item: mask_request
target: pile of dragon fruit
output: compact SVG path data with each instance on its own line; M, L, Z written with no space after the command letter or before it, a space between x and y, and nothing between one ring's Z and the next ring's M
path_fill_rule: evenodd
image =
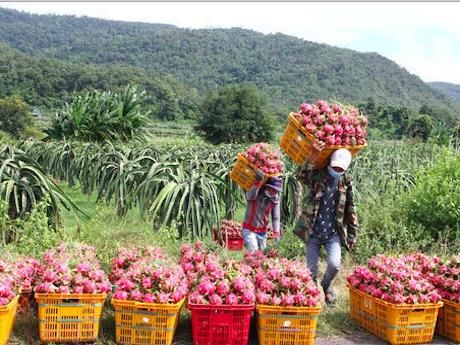
M249 149L242 154L247 160L253 164L260 170L265 174L275 175L277 174L281 174L283 170L283 164L281 160L279 151L273 148L267 143L257 143L252 145Z
M135 247L131 249L131 253L124 250L119 251L118 256L113 260L111 276L115 289L113 296L114 299L135 301L147 303L167 304L180 302L188 294L188 286L185 274L181 266L165 256L159 248L150 247L148 248L137 248ZM139 256L142 252L146 256Z
M221 225L219 228L214 228L214 233L219 234L222 239L241 239L242 237L242 226L240 222L238 222L231 220L222 220Z
M163 259L166 257L164 253L161 248L148 246L146 247L134 247L120 248L117 253L116 257L112 260L111 269L108 276L111 283L114 284L120 279L124 277L131 267L132 265L141 260L146 259L146 260L153 259Z
M445 286L440 290L441 283L437 289L433 283L436 281L443 282L443 278L436 278L439 276L432 273L438 269L437 265L432 265L429 257L423 256L423 254L414 254L406 256L394 257L382 255L378 255L368 260L367 265L356 267L347 279L350 285L359 290L372 296L394 304L405 304L436 303L441 300L441 296L440 292Z
M209 305L236 305L261 304L290 307L305 307L317 306L320 301L320 291L314 282L304 262L280 257L276 250L247 252L242 260L224 259L210 250L201 242L181 245L178 262L156 247L129 247L120 249L112 262L108 280L96 256L96 248L78 243L63 243L45 253L42 260L19 256L0 259L0 305L7 305L22 291L34 291L40 293L70 293L81 294L108 293L113 287L115 299L164 304L179 302L188 296L189 303ZM460 255L444 259L419 253L395 257L378 255L368 260L367 265L356 267L347 279L351 286L374 297L396 304L411 304L436 303L442 299L460 303Z
M366 116L361 115L359 109L351 106L345 106L335 103L329 103L323 100L319 100L313 104L307 103L302 103L297 112L291 113L302 125L307 131L314 135L315 138L326 143L328 145L349 146L362 145L366 145L367 130L368 120Z
M460 304L460 255L454 255L450 259L442 261L437 258L433 258L425 269L431 281L443 299Z
M288 307L313 307L318 305L320 301L320 291L317 285L312 279L309 270L305 267L305 262L296 260L289 260L285 258L277 258L272 253L272 257L264 256L261 254L255 254L260 256L256 258L250 256L246 257L246 261L254 266L254 279L257 303L261 304Z
M6 255L0 262L0 305L8 304L18 293L26 293L31 292L36 283L37 278L43 274L43 267L39 260L31 257L21 256L10 256Z
M96 248L88 245L76 243L63 243L56 247L44 253L42 265L43 269L41 275L37 277L36 284L34 291L40 293L70 293L81 294L106 293L111 290L111 285L108 280L106 274L102 269L96 255Z
M10 276L6 274L0 274L0 306L8 305L16 296L17 294L17 289L11 276Z

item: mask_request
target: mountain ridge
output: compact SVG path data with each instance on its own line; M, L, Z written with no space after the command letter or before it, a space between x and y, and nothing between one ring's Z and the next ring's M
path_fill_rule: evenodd
M443 82L438 81L434 82L430 82L429 84L441 90L452 97L453 98L459 101L460 101L460 84L458 84L447 82Z
M35 15L0 8L0 40L26 54L84 64L125 65L172 76L185 85L202 93L233 83L252 82L263 92L268 95L273 108L278 113L294 110L300 102L321 99L334 99L355 104L364 102L370 98L387 105L406 106L419 109L426 104L443 105L449 109L449 116L460 118L460 104L441 90L424 82L417 76L410 73L393 61L377 53L362 53L352 50L309 41L280 33L266 35L252 30L238 28L224 29L183 29L166 24L134 23L73 16ZM72 30L68 29L71 22Z

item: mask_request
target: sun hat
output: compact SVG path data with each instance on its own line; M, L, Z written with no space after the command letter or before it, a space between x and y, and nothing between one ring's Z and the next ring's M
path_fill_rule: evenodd
M330 166L333 167L338 167L344 169L342 170L347 170L351 162L352 156L350 151L344 148L340 148L332 153L330 161Z
M265 185L267 187L272 188L279 192L283 191L282 190L283 182L281 178L277 176L271 176L267 181Z

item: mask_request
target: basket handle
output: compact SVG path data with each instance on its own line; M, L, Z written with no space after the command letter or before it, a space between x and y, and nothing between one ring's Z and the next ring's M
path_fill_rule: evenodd
M65 303L78 303L80 300L77 298L66 298L68 299L63 299L62 302Z
M307 138L305 134L303 133L301 129L297 129L298 134L297 132L297 134L301 136L303 140L306 140Z

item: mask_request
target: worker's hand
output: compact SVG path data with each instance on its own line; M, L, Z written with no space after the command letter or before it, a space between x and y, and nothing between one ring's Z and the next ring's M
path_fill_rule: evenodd
M326 147L326 143L322 141L320 141L317 139L316 139L313 144L313 148L317 151L320 152Z
M352 252L354 251L356 244L356 240L348 240L347 244L348 246L349 251Z
M264 177L264 174L261 170L257 169L255 171L256 176L256 180L258 181L262 181Z

